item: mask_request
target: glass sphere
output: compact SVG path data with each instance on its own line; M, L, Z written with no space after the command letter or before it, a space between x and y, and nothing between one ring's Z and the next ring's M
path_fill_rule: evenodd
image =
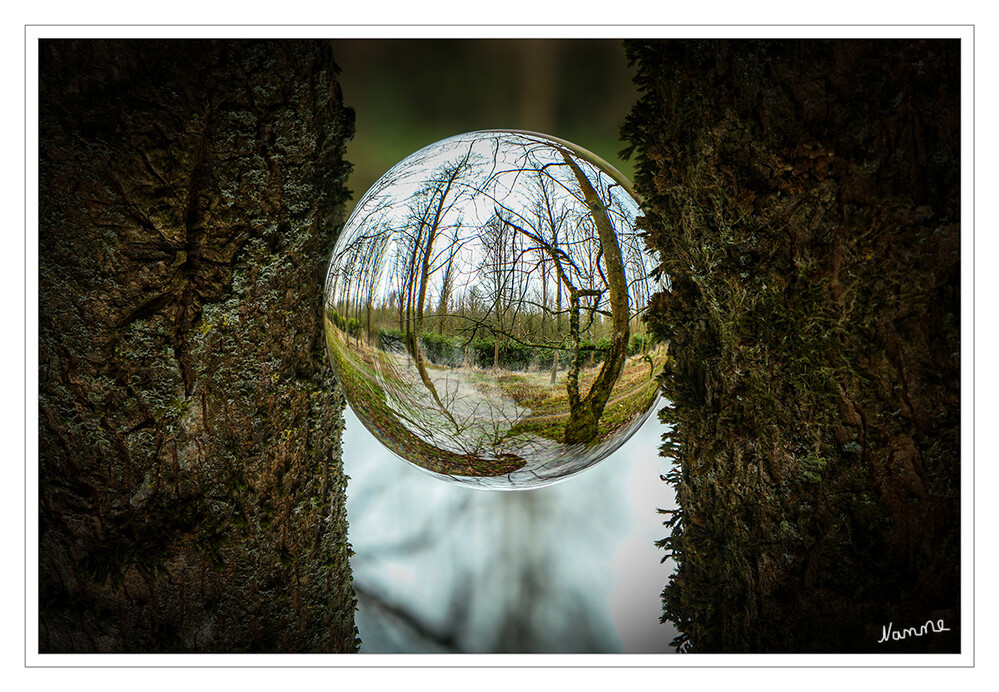
M373 435L398 457L441 479L489 489L525 489L551 484L595 465L624 443L651 413L659 396L655 376L665 361L667 344L654 342L639 319L656 287L652 260L634 223L640 208L623 176L593 154L563 140L530 132L495 130L459 134L423 148L391 168L364 195L346 223L333 250L325 287L326 341L337 378L353 411Z

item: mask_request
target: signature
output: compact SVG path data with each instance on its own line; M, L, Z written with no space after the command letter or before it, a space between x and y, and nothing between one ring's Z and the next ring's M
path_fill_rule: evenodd
M889 640L898 641L911 637L923 636L929 632L937 633L949 631L951 630L945 626L943 618L935 621L929 619L920 627L909 627L900 631L894 630L892 622L882 628L883 632L882 637L878 642L880 644Z

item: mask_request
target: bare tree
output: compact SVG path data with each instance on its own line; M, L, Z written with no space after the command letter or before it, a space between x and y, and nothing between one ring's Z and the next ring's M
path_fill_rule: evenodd
M630 335L630 318L626 276L619 245L606 206L581 168L564 149L561 154L566 163L572 170L582 192L599 237L601 250L607 270L607 284L609 291L613 333L609 349L600 372L585 398L579 399L578 390L569 389L569 398L572 414L566 428L565 439L567 443L587 442L596 436L598 422L615 383L621 374L627 353L627 346ZM578 312L574 303L573 317L578 320ZM578 387L578 381L572 384L573 388Z
M389 399L398 417L396 431L406 448L427 457L435 454L409 437L414 434L450 450L436 468L458 468L475 459L507 460L493 471L525 464L523 455L540 441L551 449L550 460L564 451L559 445L591 445L620 429L627 414L601 424L606 406L625 368L632 318L628 275L645 276L646 268L632 228L637 205L614 176L583 155L547 138L509 133L489 134L431 150L416 157L418 174L394 170L388 177L400 183L400 193L392 199L390 186L380 186L363 205L380 213L361 217L357 237L371 236L351 254L345 249L341 258L357 265L343 269L346 275L357 272L353 288L338 289L341 294L366 301L369 332L373 327L372 307L376 302L396 311L404 351L376 360L377 387L391 389ZM466 370L467 366L490 368L491 377ZM384 229L393 239L378 245ZM373 301L370 295L375 289L386 295ZM460 367L453 353L464 349ZM441 438L441 426L450 431L450 439ZM517 439L512 448L504 440Z

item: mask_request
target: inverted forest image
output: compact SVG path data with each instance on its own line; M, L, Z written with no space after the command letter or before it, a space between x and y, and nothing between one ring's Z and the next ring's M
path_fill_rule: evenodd
M961 391L961 43L958 39L537 39L255 39L39 39L38 614L38 653L801 653L960 653L967 644L961 630Z
M455 136L419 151L380 178L358 205L337 242L327 280L327 342L341 384L355 412L384 443L409 462L455 481L487 487L533 487L574 474L600 460L646 418L657 398L655 374L666 358L665 344L648 345L636 306L646 305L652 292L651 266L634 226L638 206L620 175L585 159L593 156L533 133L488 131Z

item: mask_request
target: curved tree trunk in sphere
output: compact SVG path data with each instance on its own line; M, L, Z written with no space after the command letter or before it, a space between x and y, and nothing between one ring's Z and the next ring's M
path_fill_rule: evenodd
M570 386L569 397L571 411L566 427L564 440L568 444L590 442L597 436L599 421L612 391L624 368L630 334L630 317L626 275L619 244L608 214L594 188L579 166L570 155L562 151L562 157L572 170L583 194L595 226L606 267L613 329L611 343L600 370L586 397L579 399L577 383L574 396L572 390L573 380L578 377L578 339L573 370L569 375ZM573 312L578 336L578 297L573 297Z

